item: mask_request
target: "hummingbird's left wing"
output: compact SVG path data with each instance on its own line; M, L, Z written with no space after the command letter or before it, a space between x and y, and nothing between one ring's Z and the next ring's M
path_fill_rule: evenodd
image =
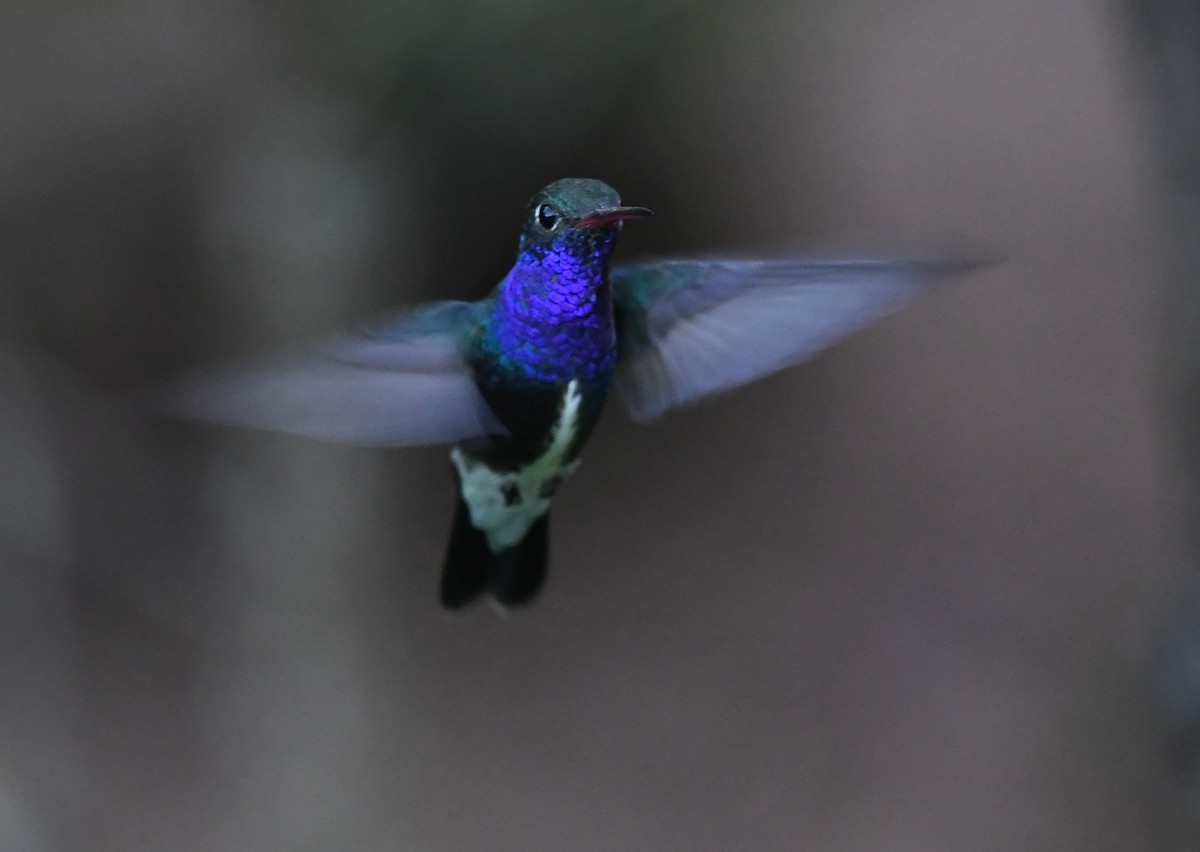
M856 331L896 311L948 275L973 270L974 264L873 260L760 260L678 259L615 266L611 274L621 354L615 383L635 420L652 420L669 409L728 389L805 360Z
M156 395L157 406L177 415L229 425L239 425L355 444L389 446L450 443L505 431L480 395L464 356L470 334L481 320L481 303L439 302L405 310L369 327L286 355L201 373L173 385Z

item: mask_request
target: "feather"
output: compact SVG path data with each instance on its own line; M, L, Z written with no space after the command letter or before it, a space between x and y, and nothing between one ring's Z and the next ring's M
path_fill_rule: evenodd
M231 425L239 425L361 445L404 446L450 443L504 431L480 395L464 357L465 339L480 315L478 303L442 302L403 311L366 328L293 353L248 364L202 372L166 388L154 400L174 415Z
M615 383L634 420L653 420L671 408L707 397L808 359L851 334L900 309L941 280L974 269L978 264L874 260L743 260L699 259L648 262L616 267L611 274L622 348Z

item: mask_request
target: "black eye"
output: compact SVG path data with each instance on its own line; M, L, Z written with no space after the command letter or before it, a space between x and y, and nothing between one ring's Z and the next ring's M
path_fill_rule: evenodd
M535 212L536 219L541 227L548 231L554 229L557 225L559 221L559 215L555 208L548 204L543 203L539 205Z

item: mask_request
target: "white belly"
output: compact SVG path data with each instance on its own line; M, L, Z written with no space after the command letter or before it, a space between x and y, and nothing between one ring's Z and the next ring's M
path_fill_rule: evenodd
M496 472L456 447L450 453L460 478L462 495L470 512L472 524L484 533L493 552L501 552L522 540L532 524L548 510L556 485L574 472L578 465L577 460L567 464L564 459L577 431L580 404L582 400L576 380L572 380L565 389L559 415L551 434L551 439L544 453L527 467L515 472Z

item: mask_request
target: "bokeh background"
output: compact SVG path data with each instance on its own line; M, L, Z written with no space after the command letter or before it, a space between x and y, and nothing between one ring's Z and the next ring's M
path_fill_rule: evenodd
M0 9L0 850L240 850L1111 850L1192 848L1188 761L1200 736L1200 641L1176 626L1190 599L1189 376L1198 237L1195 102L1200 24L1184 3L1013 0L782 2L383 0L8 2ZM1005 259L807 365L642 428L612 408L554 513L552 580L537 606L503 619L485 607L450 617L434 594L453 498L445 450L376 451L154 421L123 402L133 390L212 360L267 350L410 301L482 295L508 268L525 200L541 185L564 175L600 177L659 215L624 234L623 256L670 252L925 254L983 251Z

